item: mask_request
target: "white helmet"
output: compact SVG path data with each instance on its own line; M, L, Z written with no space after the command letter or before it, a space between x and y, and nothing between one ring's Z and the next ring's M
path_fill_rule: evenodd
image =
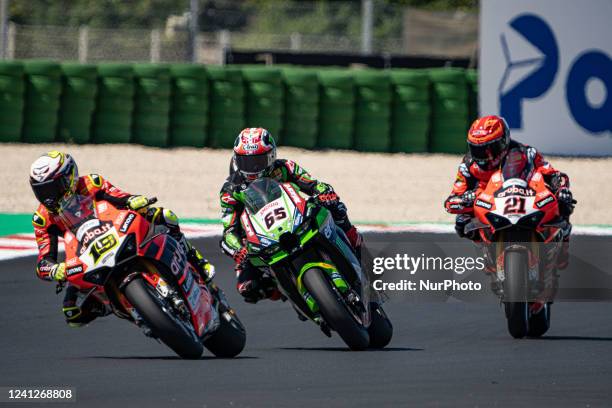
M70 155L57 151L51 151L37 158L31 166L30 173L30 184L37 199L50 210L53 211L57 209L59 201L66 196L75 193L78 179L78 169L75 161Z

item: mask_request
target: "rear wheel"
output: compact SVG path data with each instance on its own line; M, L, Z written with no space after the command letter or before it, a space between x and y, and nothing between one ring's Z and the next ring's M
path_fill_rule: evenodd
M539 337L543 335L547 332L550 327L550 323L551 303L546 303L538 313L534 314L529 317L529 329L527 335L530 337Z
M187 359L199 359L203 351L203 347L192 327L175 315L166 304L165 300L160 298L154 288L140 278L135 278L126 286L124 292L126 297L130 303L144 320L148 327L152 330L153 334L169 347L181 357Z
M371 348L381 349L388 345L391 340L393 333L393 327L391 322L382 307L376 303L372 302L370 305L371 309L371 323L368 329L369 339L370 337L369 346Z
M204 346L217 357L230 358L237 356L244 348L246 341L246 332L244 327L233 311L228 309L223 303L219 303L219 312L220 326L209 338L204 341Z
M503 286L504 290L504 298L508 300L504 302L508 328L508 330L514 338L522 338L526 336L529 329L528 304L526 301L526 293L527 287L526 283L527 275L527 254L522 251L507 251L504 256L505 262L505 277Z
M336 331L348 346L351 350L363 350L367 348L370 342L368 331L360 324L350 312L342 297L332 288L331 283L326 277L324 272L317 268L312 268L305 272L302 278L303 283L310 294L315 300L325 321Z

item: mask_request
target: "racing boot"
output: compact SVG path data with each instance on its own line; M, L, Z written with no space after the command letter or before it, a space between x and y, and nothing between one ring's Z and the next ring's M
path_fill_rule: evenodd
M556 265L558 270L563 270L567 268L569 264L569 236L565 238L564 237L561 247L560 251L557 257L557 265Z
M98 317L102 317L107 315L111 312L103 305L89 297L80 307L78 304L79 290L73 286L67 286L63 304L62 311L69 326L74 328L81 327L89 323Z
M215 267L206 259L202 255L198 250L187 241L185 240L186 244L189 248L187 252L187 258L191 265L197 270L204 282L207 284L211 283L215 275Z
M152 219L157 220L168 227L170 235L179 242L185 251L189 263L194 267L201 277L203 282L207 284L211 282L215 275L215 267L207 261L202 255L186 238L180 229L178 218L174 212L168 209L157 208Z
M345 233L355 253L359 253L360 250L363 243L363 239L360 233L359 233L354 225L352 225Z
M262 276L261 272L250 264L240 263L235 265L235 269L237 280L237 290L247 303L256 303L261 300L267 299L275 301L282 299L282 294L278 289L275 280L266 276Z
M483 245L482 248L483 248L484 268L483 272L489 277L490 281L490 286L491 290L496 296L501 297L503 294L503 289L502 282L498 279L497 272L497 262L495 258L494 251L493 247L489 245Z
M198 273L205 284L210 284L215 275L215 268L207 259L203 257L199 250L192 245L181 232L181 237L175 237L185 251L187 260L194 268Z
M296 312L297 316L300 321L305 321L309 320L298 310L298 308L294 305L291 306L293 307L295 312Z
M562 236L563 236L561 248L556 260L556 264L557 270L563 270L567 268L569 263L569 242L572 229L572 225L569 221L569 217L566 218L567 224L562 230Z
M317 200L326 208L330 211L336 225L342 229L347 237L355 253L360 260L361 256L361 251L360 251L363 240L361 234L357 231L356 227L352 225L348 217L347 209L344 203L341 202L335 192L332 190L326 193L317 195ZM327 187L331 189L328 185Z

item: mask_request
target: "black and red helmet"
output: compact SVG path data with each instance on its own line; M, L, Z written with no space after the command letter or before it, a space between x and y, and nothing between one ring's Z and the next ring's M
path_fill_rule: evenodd
M494 115L490 115L475 120L471 126L468 132L467 142L471 156L478 166L484 170L492 170L499 167L509 148L510 140L510 131L506 122L503 118Z

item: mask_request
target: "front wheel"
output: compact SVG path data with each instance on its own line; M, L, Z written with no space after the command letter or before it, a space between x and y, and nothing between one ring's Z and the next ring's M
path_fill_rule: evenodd
M529 328L529 313L527 299L527 269L528 263L526 251L507 251L504 255L504 269L505 277L503 286L505 302L504 303L508 329L513 338L522 338L527 335Z
M540 311L536 314L531 315L529 319L529 324L528 337L540 337L546 333L550 327L550 319L551 307L552 303L549 302L544 305Z
M382 306L374 302L370 302L371 314L371 323L368 328L368 332L370 340L369 345L370 348L381 349L388 345L391 340L393 333L393 327L391 322L382 307Z
M187 359L199 359L203 351L203 347L193 329L184 322L178 317L174 315L173 311L167 307L164 300L159 298L154 288L140 278L136 278L127 284L124 290L125 296L155 335L178 355L182 358Z
M324 272L317 268L311 268L303 274L302 281L306 288L317 304L321 314L324 319L341 337L351 350L363 350L367 348L370 342L368 331L353 317L341 296L332 288L331 283L326 277Z
M226 358L232 358L238 355L244 348L246 341L246 331L244 327L233 310L226 307L223 303L219 303L219 313L220 325L214 333L208 338L204 342L205 347L217 357Z

